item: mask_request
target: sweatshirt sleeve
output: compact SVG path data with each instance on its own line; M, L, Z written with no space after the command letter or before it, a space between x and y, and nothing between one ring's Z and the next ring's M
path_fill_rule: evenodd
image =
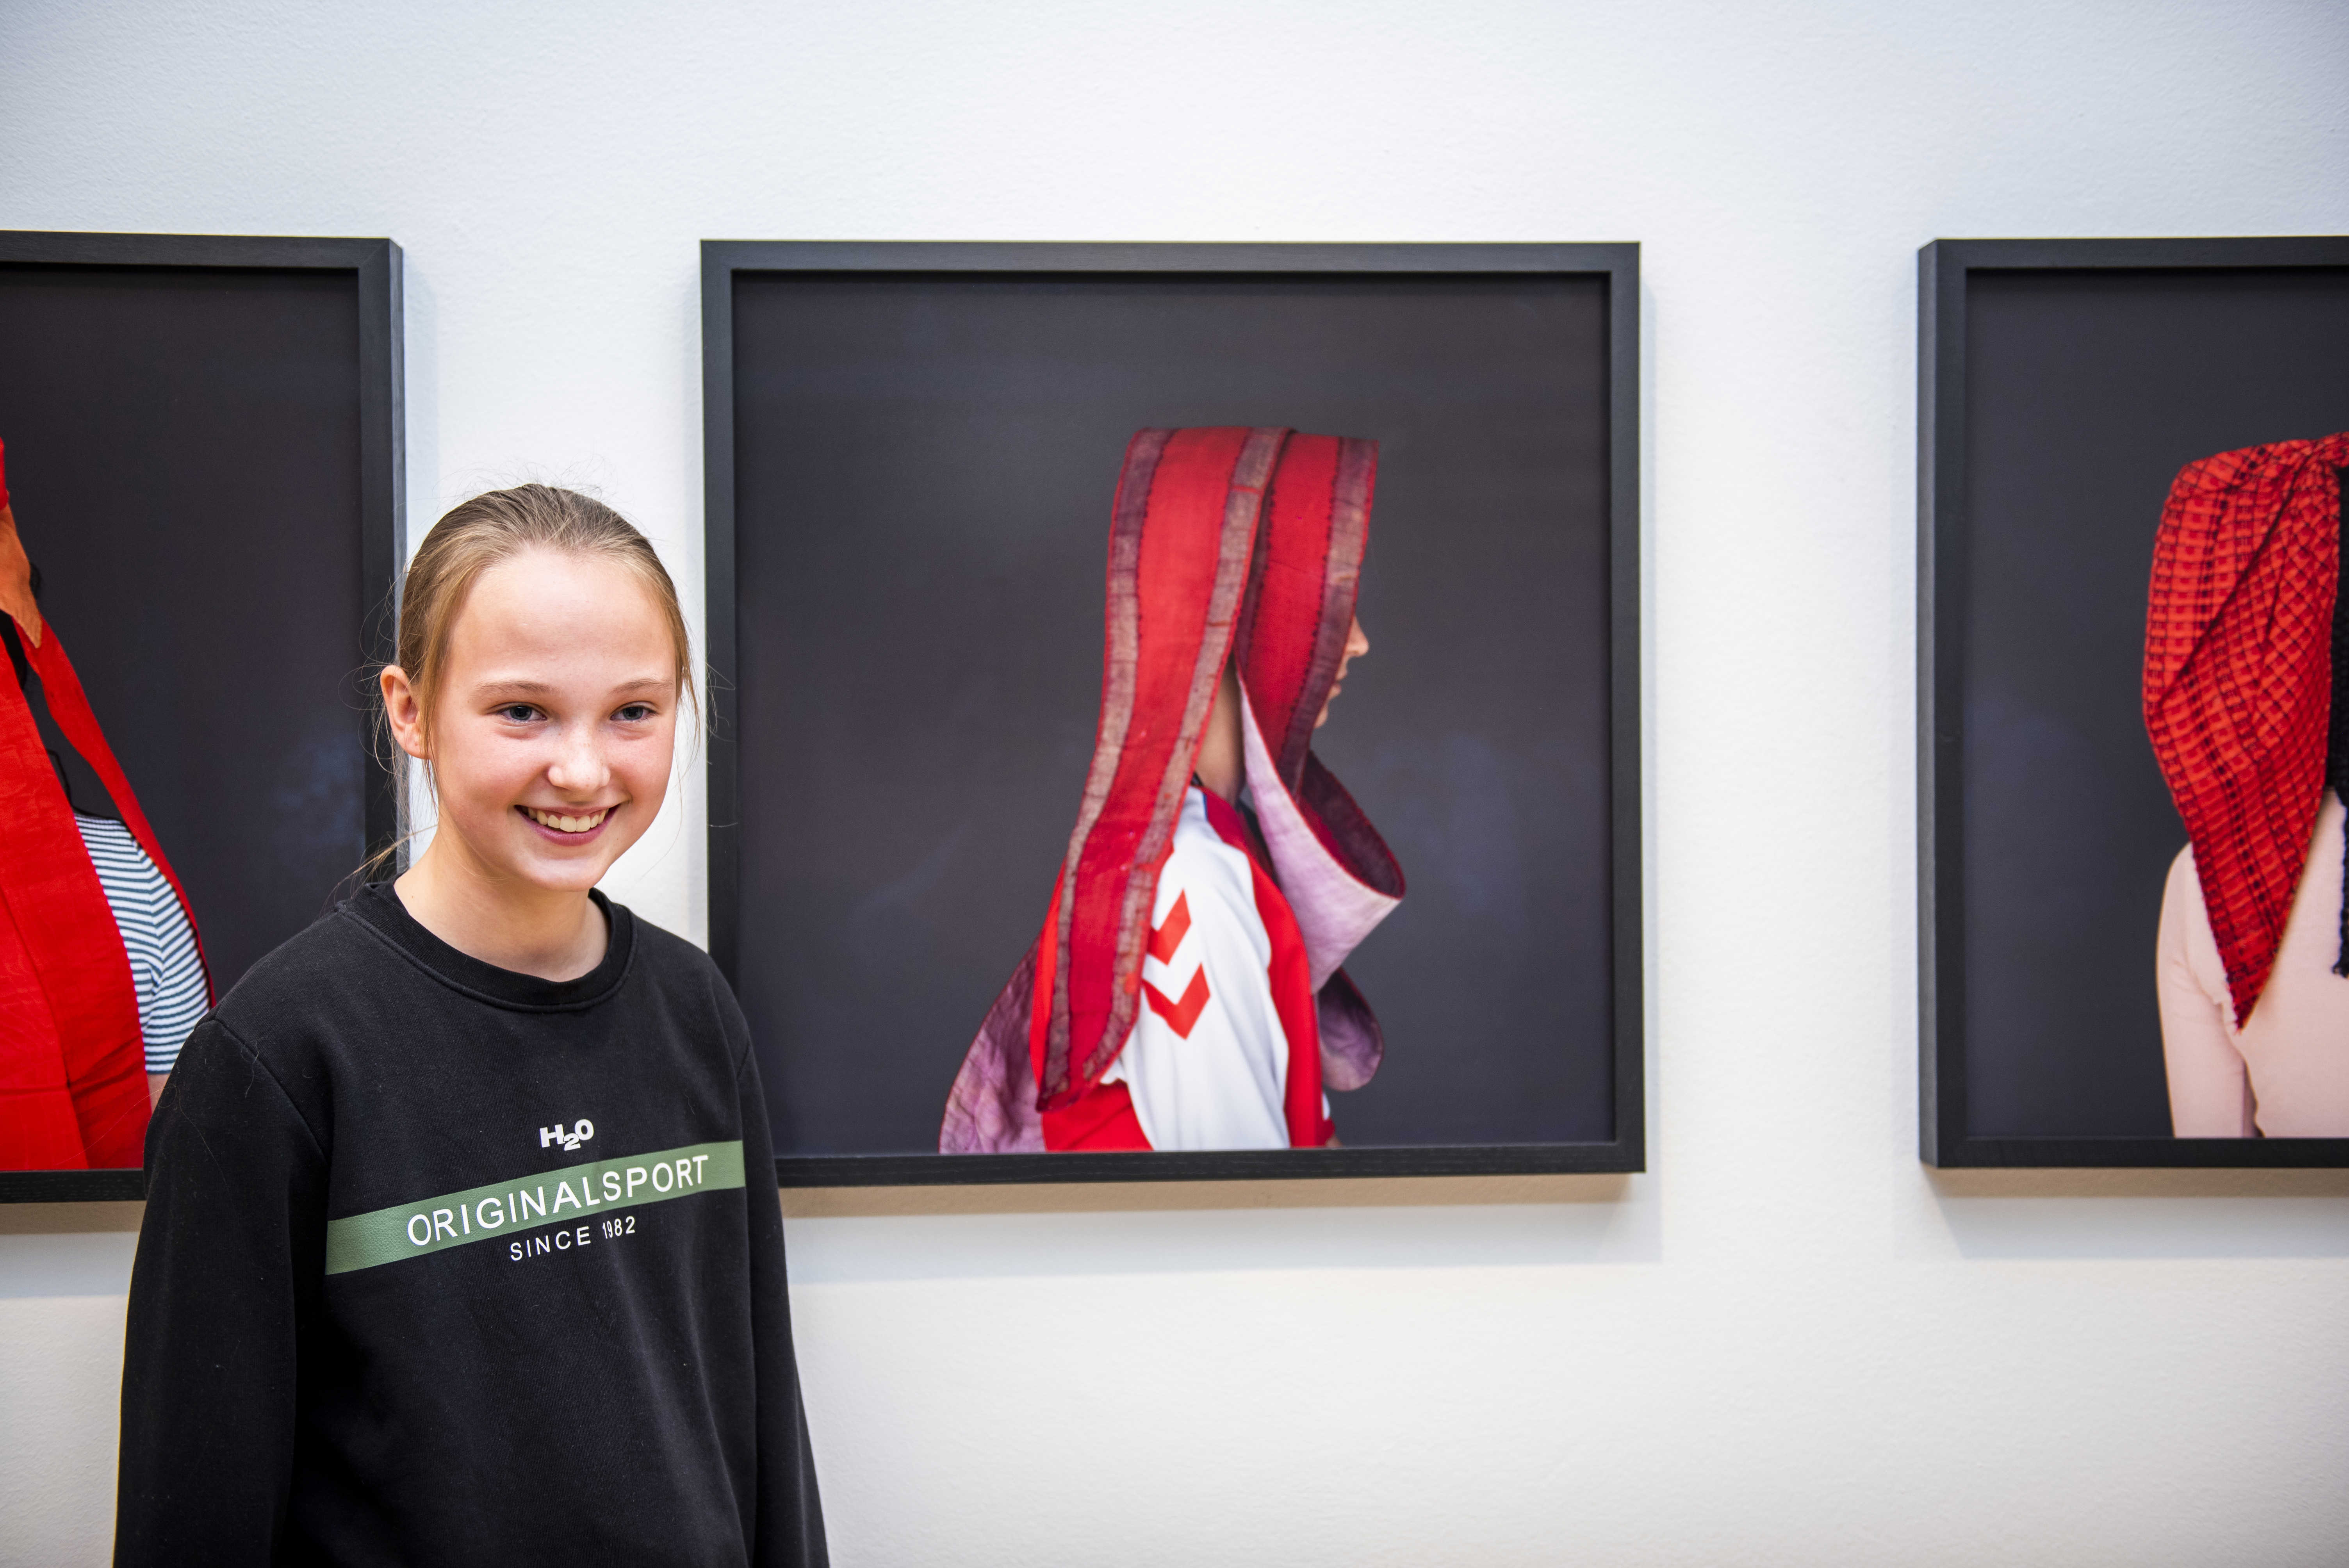
M212 1017L191 1034L150 1126L146 1148L147 1202L130 1287L121 1404L116 1564L270 1562L285 1519L293 1468L298 1326L315 1313L322 1284L326 1161L317 1140L259 1057Z
M740 1099L753 1331L756 1339L759 1453L759 1493L751 1562L762 1568L825 1568L828 1553L816 1476L792 1344L781 1221L768 1109L753 1051L748 1049L748 1027L728 995L729 1010L743 1052L737 1080Z

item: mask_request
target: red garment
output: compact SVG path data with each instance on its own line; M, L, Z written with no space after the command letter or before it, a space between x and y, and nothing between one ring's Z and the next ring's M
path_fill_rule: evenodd
M0 658L0 1169L120 1168L140 1166L150 1104L134 983L119 929L13 665ZM106 740L52 624L18 625L18 639L57 728L104 784L127 827L188 909L186 897ZM29 603L23 553L11 524L0 533L0 586L16 588Z
M1319 1147L1329 1142L1334 1125L1323 1113L1323 1078L1316 1005L1308 957L1295 916L1265 864L1267 855L1237 810L1210 791L1203 791L1208 821L1219 838L1249 860L1255 903L1271 948L1267 978L1288 1048L1283 1111L1292 1149ZM1043 1147L1048 1151L1148 1150L1152 1149L1123 1081L1097 1081L1068 1105L1041 1111ZM1048 1015L1039 1010L1030 1016L1030 1066L1040 1079L1044 1065ZM1182 1005L1163 996L1145 980L1141 985L1145 1002L1164 1016L1178 1016ZM1051 988L1053 960L1049 948L1040 956L1035 992L1043 995ZM1053 914L1048 913L1046 930L1052 929ZM1204 987L1204 969L1194 979ZM1165 944L1171 953L1178 935Z
M2239 1023L2248 1020L2269 977L2308 852L2323 788L2333 681L2333 624L2339 581L2340 466L2349 462L2349 433L2229 451L2187 466L2173 482L2158 535L2148 602L2143 702L2150 741L2188 832Z
M1226 663L1236 663L1246 703L1248 783L1264 820L1272 882L1295 917L1315 1006L1320 1081L1342 1090L1367 1082L1383 1049L1375 1019L1340 968L1344 956L1402 895L1402 875L1364 814L1309 750L1313 724L1329 695L1350 626L1375 477L1376 444L1274 428L1140 431L1129 445L1112 513L1102 710L1089 779L1044 930L982 1025L949 1096L939 1144L947 1153L1045 1149L1044 1115L1078 1106L1124 1047L1141 1005L1141 972L1157 884Z

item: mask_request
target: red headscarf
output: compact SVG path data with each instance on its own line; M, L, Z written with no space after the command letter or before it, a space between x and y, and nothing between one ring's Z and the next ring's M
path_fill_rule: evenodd
M119 928L13 665L0 657L0 1169L120 1168L140 1166L150 1109L136 991ZM105 786L125 825L188 909L186 897L107 742L55 631L33 612L28 565L5 503L5 468L0 468L0 606L15 619L20 645L57 728Z
M1361 810L1309 750L1310 737L1334 679L1352 619L1375 476L1376 443L1263 427L1140 431L1130 443L1112 510L1102 704L1094 757L1046 927L988 1016L951 1091L940 1139L944 1152L1040 1150L1040 1109L1069 1105L1101 1079L1133 1030L1156 887L1227 659L1240 676L1247 780L1276 879L1297 917L1317 995L1324 1083L1334 1089L1356 1088L1374 1072L1383 1047L1374 1018L1339 965L1402 895L1402 872ZM1042 1022L1041 1072L1030 1066L1030 1024Z
M2158 535L2148 602L2143 702L2151 743L2186 829L2239 1022L2247 1021L2268 979L2307 857L2324 787L2333 680L2333 624L2340 576L2340 468L2349 461L2349 433L2230 451L2187 466L2173 482Z

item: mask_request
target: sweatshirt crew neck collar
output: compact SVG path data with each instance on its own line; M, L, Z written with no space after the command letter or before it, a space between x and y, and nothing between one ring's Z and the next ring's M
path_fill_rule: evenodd
M566 1011L590 1007L608 998L626 979L633 951L633 919L626 908L613 903L597 889L588 893L607 923L607 949L599 964L586 974L568 981L553 981L493 965L463 953L436 936L411 915L388 882L366 883L344 906L346 912L440 982L492 1005L526 1011Z

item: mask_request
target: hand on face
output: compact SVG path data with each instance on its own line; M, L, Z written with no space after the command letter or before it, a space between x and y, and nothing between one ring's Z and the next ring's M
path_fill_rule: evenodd
M552 892L585 892L649 826L664 799L673 756L680 683L667 626L648 589L625 565L597 558L534 549L490 567L475 581L454 621L430 725L419 724L414 695L398 671L386 672L385 694L396 737L406 750L432 761L439 814L434 850L446 835L479 875Z
M1314 726L1318 729L1328 721L1330 707L1341 690L1344 680L1353 659L1368 653L1371 645L1357 615L1351 620L1337 672Z

